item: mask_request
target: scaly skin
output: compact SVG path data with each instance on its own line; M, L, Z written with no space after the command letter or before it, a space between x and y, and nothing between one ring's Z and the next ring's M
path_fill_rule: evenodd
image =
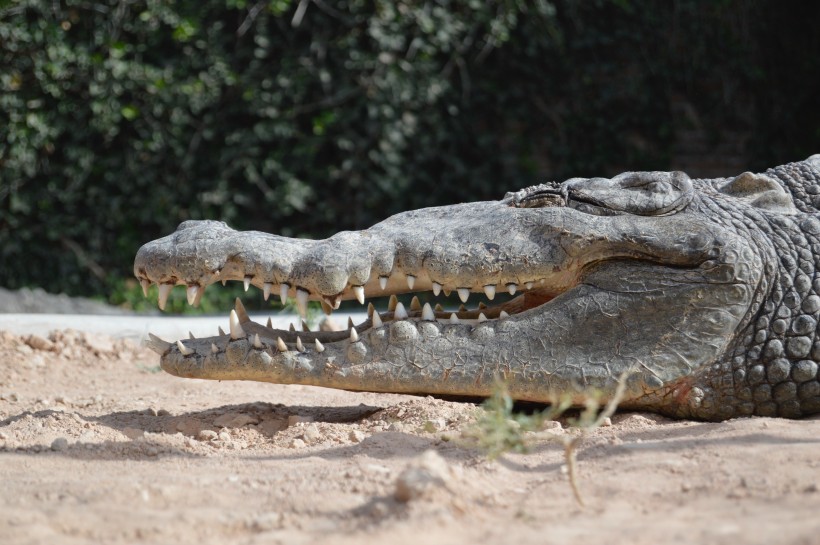
M500 377L517 399L549 402L566 395L579 403L593 388L606 399L614 394L619 376L629 373L622 407L655 411L673 416L716 420L753 414L795 417L820 411L820 384L817 379L820 339L815 340L820 309L820 155L804 161L730 179L690 180L684 173L625 173L614 178L573 179L508 194L502 201L474 203L404 212L361 232L343 232L321 241L296 240L257 232L238 232L217 221L184 221L174 234L141 247L133 269L143 284L187 285L189 300L195 304L206 286L221 280L241 280L270 292L316 300L331 309L341 300L427 290L487 293L515 290L523 294L500 305L450 315L427 308L403 316L403 307L374 317L345 334L279 331L251 322L239 303L228 335L168 343L152 337L151 346L161 354L162 369L178 376L307 384L354 390L472 396L488 396Z

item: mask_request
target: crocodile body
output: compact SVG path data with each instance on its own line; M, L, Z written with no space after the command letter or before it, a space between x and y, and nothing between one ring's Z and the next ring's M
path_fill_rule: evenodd
M490 305L455 311L436 310L429 304L395 305L342 333L281 331L251 322L240 305L231 314L229 333L205 339L189 339L169 343L153 337L149 344L161 355L161 368L177 376L307 384L354 390L472 396L488 396L500 377L517 399L547 402L566 396L579 403L592 389L605 398L613 396L620 376L627 376L622 407L653 411L676 417L718 420L749 414L794 417L820 412L820 338L817 334L820 306L820 154L803 161L731 178L695 180L680 172L628 172L612 178L577 178L528 188L497 200L403 212L361 232L343 232L322 241L296 240L258 232L238 232L217 221L186 221L172 234L140 248L133 270L145 289L151 283L160 284L160 307L173 285L186 285L189 301L195 305L207 285L234 279L303 304L316 299L329 311L344 299L365 299L409 292L424 292L432 303L441 292L454 292L468 305L479 297Z

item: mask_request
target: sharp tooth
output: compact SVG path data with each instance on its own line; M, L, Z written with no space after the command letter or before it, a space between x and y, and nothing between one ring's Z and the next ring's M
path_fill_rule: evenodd
M353 286L352 289L355 297L360 304L364 304L365 300L364 286Z
M229 322L230 335L232 339L237 339L244 338L246 334L240 323L239 319L235 310L231 310Z
M401 302L398 302L395 308L394 313L394 319L399 320L408 318L408 314L404 306Z
M302 342L300 337L297 336L296 345L297 351L302 352L304 352L304 346Z
M493 300L495 296L496 292L496 286L494 285L488 285L484 286L484 292L486 296L489 300Z
M444 288L443 287L443 292L445 297L449 297L451 293L451 290Z
M289 331L291 332L295 332L296 330L296 329L293 323L290 323L289 326Z
M451 313L449 320L451 324L459 324L460 322L459 318L458 317L455 313Z
M309 332L311 331L309 326L303 319L301 323L303 332Z
M169 296L174 285L165 283L163 284L159 284L158 305L161 310L164 310Z
M488 307L487 306L485 303L481 302L479 302L478 307L479 311L480 310Z
M395 295L391 295L389 300L388 307L388 311L395 311L396 307L397 307L398 301L397 297Z
M372 327L375 328L379 328L383 326L383 323L381 318L378 312L374 312L373 316L372 317Z
M322 300L320 302L323 312L328 316L332 315L332 308L326 301Z
M193 340L197 339L196 338L190 330L189 332L189 339Z
M373 318L372 317L375 312L375 308L373 304L372 303L368 303L367 313L369 318Z
M480 323L488 320L484 313L479 313L478 318L478 322Z
M189 285L186 291L187 301L189 305L193 306L196 300L199 289L199 285Z
M348 323L347 321L348 328L352 328L355 327L353 322L352 317L348 317Z
M251 276L245 276L244 279L244 291L248 291L252 278Z
M443 306L439 303L437 304L436 304L434 308L436 312L444 312Z
M263 297L266 302L269 298L270 294L273 284L269 282L265 282L263 285Z
M413 290L416 277L412 275L407 275L407 282L409 289Z
M211 343L211 352L215 354L219 352L219 350L217 346L213 343Z
M183 356L191 355L194 351L192 349L185 347L181 340L177 340L176 344L180 352Z
M334 310L338 310L340 308L341 300L340 298L335 298L333 301L332 307Z
M324 351L326 349L325 348L319 340L320 339L315 339L315 345L316 351L320 353Z
M235 309L240 323L246 323L250 321L250 319L244 306L240 299L236 297L235 302Z
M457 290L459 298L463 303L467 302L469 297L470 291L468 288L458 288Z
M380 289L385 290L387 285L388 279L388 277L383 276L379 276L379 281Z
M172 345L170 343L163 340L155 335L148 333L148 339L145 343L147 347L156 353L160 355L165 354Z
M506 286L510 295L514 295L517 289L517 285L514 283L508 283Z
M505 311L502 310L499 315L499 319L504 319L509 317L509 314Z
M437 296L441 293L442 285L436 282L432 282L432 290L435 296Z
M258 334L255 334L253 340L253 346L258 349L262 349L262 345L261 340Z
M429 303L425 303L425 304L422 310L422 320L431 321L435 321L435 315L432 308Z
M221 281L223 287L225 287L227 282L227 279L226 278L222 278Z
M461 312L466 312L468 311L467 307L463 304L461 306L460 304L458 311Z
M355 327L351 327L350 332L350 339L351 343L357 342L359 341L359 337Z
M288 294L289 288L290 288L289 284L283 282L280 286L280 296L281 302L283 305L287 304Z
M414 296L411 301L410 308L411 311L417 311L421 310L421 306L420 301L417 296Z
M268 329L273 329L272 322L272 321L271 317L268 317L266 325Z
M531 290L533 286L533 282L526 282L525 286L527 290Z
M145 279L141 279L140 282L144 295L146 298L148 295L148 290L150 286L151 282Z
M222 328L220 327L222 326L218 326L218 331L220 336L225 336L226 334Z
M297 307L298 311L301 316L306 316L307 312L307 303L309 295L309 292L300 288L297 288L296 293Z
M277 349L281 352L287 352L288 350L287 346L280 336L277 339Z

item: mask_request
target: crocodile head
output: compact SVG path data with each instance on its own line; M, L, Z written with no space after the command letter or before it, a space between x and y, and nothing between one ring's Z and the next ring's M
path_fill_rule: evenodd
M469 309L438 311L429 303L395 304L344 332L283 331L250 321L240 303L231 313L229 334L167 343L152 336L150 344L161 356L162 369L182 377L299 383L358 390L486 397L501 377L517 399L548 402L565 395L578 402L593 389L605 398L614 394L619 377L628 372L622 406L659 411L670 415L716 419L754 413L792 416L820 410L818 393L801 401L792 369L808 358L784 354L788 334L801 315L815 320L818 309L789 314L779 353L767 355L777 311L797 278L783 263L784 250L798 258L803 249L795 239L820 225L811 207L793 199L795 183L819 182L817 159L773 169L764 175L745 173L733 179L692 180L682 172L628 172L612 178L576 178L510 193L500 201L471 203L404 212L360 232L341 232L325 240L299 240L258 232L238 232L216 221L184 221L173 234L142 246L133 268L143 287L159 283L161 308L172 286L185 285L190 303L196 304L207 286L230 279L296 300L302 309L308 300L319 300L328 313L345 299L365 300L410 292L432 292L421 297L433 302L440 293L455 292ZM812 307L814 262L807 289L797 292L796 306ZM778 400L774 390L785 381L793 386L792 396ZM789 365L783 378L773 372L784 361Z

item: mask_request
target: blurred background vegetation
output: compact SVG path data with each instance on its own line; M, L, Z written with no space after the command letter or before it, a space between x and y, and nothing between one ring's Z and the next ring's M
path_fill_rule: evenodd
M820 32L820 3L773 0L403 0L0 0L0 287L41 286L52 292L102 296L114 303L136 304L138 288L131 278L132 258L142 243L169 233L184 219L222 219L236 228L267 230L290 236L324 237L340 230L364 228L398 211L425 206L501 197L505 192L550 179L587 175L612 175L623 170L682 169L694 176L729 175L801 159L820 151Z

